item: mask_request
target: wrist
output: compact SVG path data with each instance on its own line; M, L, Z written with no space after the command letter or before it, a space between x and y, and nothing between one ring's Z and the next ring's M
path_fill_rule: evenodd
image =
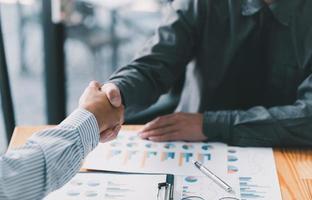
M103 125L102 125L103 123L99 116L101 116L98 113L98 109L93 105L95 104L84 104L86 105L82 105L79 107L91 113L95 118L97 122L97 124L100 130L101 130Z
M198 121L198 125L200 132L201 136L202 134L203 140L204 140L208 139L207 138L206 134L205 136L204 123L204 114L200 113L201 114L197 114Z
M94 114L87 110L81 107L77 109L66 118L59 126L74 129L76 129L80 135L83 148L84 156L87 154L96 147L99 141L99 128L95 117Z
M203 136L204 134L206 138L207 137L210 141L214 141L218 140L218 138L219 134L213 130L213 126L211 122L211 114L210 116L209 112L205 112L203 115L203 125L202 123Z
M206 112L204 113L203 126L203 131L205 136L208 137L209 141L213 140L214 141L228 142L230 139L231 119L231 115L232 114L227 111L218 111L212 112Z

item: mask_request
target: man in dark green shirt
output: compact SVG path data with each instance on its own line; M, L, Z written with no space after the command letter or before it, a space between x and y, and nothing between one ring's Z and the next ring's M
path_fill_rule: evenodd
M141 133L141 137L155 141L178 140L197 141L204 140L225 142L232 145L251 146L312 146L312 18L312 0L175 0L170 4L164 21L159 27L155 35L132 62L128 65L121 68L111 76L109 83L103 86L112 103L118 106L121 100L119 94L129 114L144 109L156 101L160 95L168 91L180 77L186 73L186 80L179 104L175 114L161 117L145 125ZM186 67L192 60L195 65L191 67Z

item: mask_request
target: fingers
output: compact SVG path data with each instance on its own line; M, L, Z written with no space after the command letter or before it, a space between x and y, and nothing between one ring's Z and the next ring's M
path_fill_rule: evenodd
M112 140L114 136L114 131L113 133L112 129L108 129L106 130L101 132L100 135L100 142L103 143L107 142Z
M103 90L106 94L111 104L115 107L120 107L122 105L122 101L120 91L119 89L115 84L111 83L107 83L102 86L102 92Z
M102 132L101 131L100 138L100 142L103 143L116 139L121 128L121 125L117 125L112 129L108 129Z
M146 132L152 130L161 128L167 126L175 124L174 114L170 114L172 115L168 115L160 117L159 117L150 122L146 124L140 132Z
M125 119L124 118L124 114L125 110L123 105L119 106L121 107L115 108L118 109L119 119L119 123L120 125L123 124Z
M98 123L101 132L107 129L113 129L117 124L119 125L123 124L124 110L123 106L116 107L112 106L105 92L101 91L101 85L99 82L93 81L91 81L80 98L79 103L79 107L84 109L92 113L95 117ZM115 85L111 84L108 88L115 87L114 90L115 92L117 87Z
M120 131L122 126L121 125L117 125L117 127L116 125L113 131L115 136L114 140L118 135L118 134Z
M178 130L178 127L174 125L170 125L168 126L162 127L155 129L151 129L153 130L146 131L139 133L139 136L143 139L147 139L151 137L160 136L166 134L170 134Z
M169 139L171 138L173 133L177 132L179 129L178 124L174 116L176 116L175 114L172 114L160 117L159 117L152 121L146 124L140 132L139 135L142 139L157 140L164 140Z
M108 129L108 130L101 132L100 138L100 142L103 143L105 143L113 140L117 137L118 133L119 132L115 132L111 129Z
M155 142L159 142L174 141L179 140L179 134L181 133L177 132L173 132L173 133L157 136L149 137L149 140Z

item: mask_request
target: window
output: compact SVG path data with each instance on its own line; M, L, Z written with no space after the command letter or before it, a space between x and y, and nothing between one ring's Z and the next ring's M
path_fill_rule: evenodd
M75 0L77 1L68 0L65 2L70 3L65 25L66 29L66 41L64 45L64 49L66 61L66 72L67 80L66 84L67 98L67 108L68 114L77 107L79 96L91 80L97 80L104 83L113 71L131 61L135 53L153 33L160 19L160 13L161 3L157 0L118 0L114 1L108 0ZM1 6L1 16L6 53L17 125L39 125L47 123L44 71L44 53L42 17L42 0L0 0ZM2 134L4 125L2 119L0 117L0 128ZM0 135L0 140L5 141L3 135Z
M42 27L41 22L41 1L37 0L9 1L0 0L1 4L1 14L2 28L8 67L11 89L15 112L15 116L17 125L31 125L44 124L46 123L45 112L44 85L42 73L44 68L43 63ZM2 133L4 133L3 127L4 127L2 118L0 122L1 133L0 138L1 142L5 141Z
M65 45L65 53L67 60L66 64L67 74L68 111L71 111L77 107L78 100L81 93L91 80L96 80L104 83L110 75L119 67L124 65L131 61L135 53L153 33L160 19L160 1L154 0L122 0L114 1L108 0L96 1L86 0L84 1L75 1L75 4L71 7L72 12L67 19L67 24L66 28L67 38Z

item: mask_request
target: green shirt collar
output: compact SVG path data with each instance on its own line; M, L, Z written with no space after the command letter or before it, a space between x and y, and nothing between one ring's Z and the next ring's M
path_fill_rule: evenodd
M269 7L272 12L274 16L280 23L288 26L289 25L292 13L293 10L297 1L298 0L277 0L276 2L269 6ZM241 0L242 15L247 16L249 16L255 14L265 6L265 3L261 0Z

